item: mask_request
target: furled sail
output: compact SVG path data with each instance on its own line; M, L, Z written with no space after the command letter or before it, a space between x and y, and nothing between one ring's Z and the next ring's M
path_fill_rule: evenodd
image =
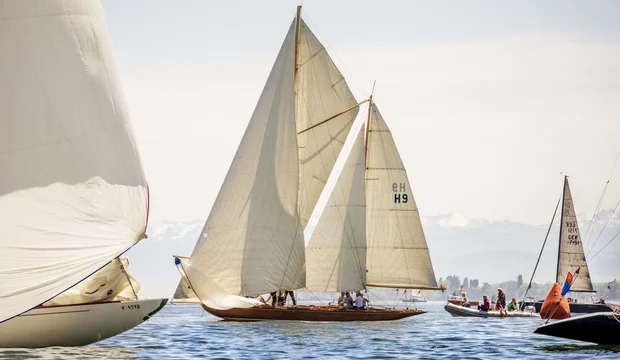
M357 106L330 120L307 131L303 131L332 117L355 105L356 101L343 76L335 65L324 47L307 26L304 21L300 19L296 82L296 119L298 132L300 173L300 210L303 228L305 228L347 137L358 110Z
M580 235L572 197L569 186L568 177L565 177L561 219L560 236L556 281L562 283L566 277L567 273L570 272L574 275L578 268L579 272L572 285L570 291L575 292L592 292L594 291L589 272Z
M295 120L294 71L295 26L291 26L218 195L195 248L186 271L194 290L201 300L206 302L209 296L208 291L203 291L206 286L193 277L199 277L213 282L226 292L233 295L253 296L281 289L297 289L305 286L305 261L303 232L298 209L299 172L298 165L298 151Z
M367 269L366 280L368 286L400 288L438 288L418 211L404 167L390 131L375 104L372 104L367 143L366 173L367 223Z
M365 169L364 154L364 133L359 131L350 153L323 211L315 227L306 249L307 288L313 291L327 292L334 291L353 291L365 289L366 249Z
M115 66L112 49L101 4L96 0L64 1L5 1L0 1L0 255L0 322L17 315L49 300L92 274L144 237L146 225L148 199L146 182L129 122L129 116Z

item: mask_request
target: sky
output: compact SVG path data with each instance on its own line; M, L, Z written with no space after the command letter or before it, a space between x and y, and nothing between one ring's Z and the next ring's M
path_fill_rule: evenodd
M606 181L611 178L603 207L612 208L620 198L620 164L612 171L620 146L620 24L617 20L620 4L615 1L503 1L436 2L408 1L311 1L303 1L302 16L326 47L359 101L367 97L376 79L374 98L393 134L409 176L414 195L423 217L455 212L478 218L538 224L548 223L562 190L562 173L569 174L573 196L581 221L592 216ZM210 1L102 0L122 82L151 191L151 219L206 220L299 3L291 1Z

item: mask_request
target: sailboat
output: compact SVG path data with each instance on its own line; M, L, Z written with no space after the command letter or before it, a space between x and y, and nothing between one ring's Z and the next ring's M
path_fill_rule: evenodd
M405 298L401 301L406 302L427 302L426 298L424 296L421 292L421 290L411 290L408 297Z
M590 275L576 216L574 204L569 185L568 176L564 177L560 225L557 266L556 275L556 282L562 284L568 273L574 274L578 273L570 288L570 292L595 293ZM588 303L571 301L569 305L571 313L588 313L607 312L613 310L609 305L600 303ZM536 312L540 311L544 301L534 301ZM544 243L541 252L544 250Z
M206 311L220 318L234 320L370 321L400 319L427 312L423 310L368 307L361 311L325 305L272 306L260 301L263 294L304 289L315 292L353 292L373 287L438 290L417 207L412 195L405 169L389 129L371 97L358 103L353 96L344 78L331 59L323 46L301 18L298 6L297 15L288 32L246 131L191 257L174 257L183 279L200 300ZM306 246L304 239L304 230L339 156L345 156L344 165ZM368 114L359 126L353 126L359 106L368 102ZM346 141L351 147L349 155L341 152Z
M162 308L168 299L137 300L137 282L127 274L128 260L120 255L144 238L148 219L149 197L148 188L129 121L129 116L116 71L112 50L101 4L95 0L69 1L15 1L1 2L0 21L0 252L0 347L79 346L108 338L142 323Z

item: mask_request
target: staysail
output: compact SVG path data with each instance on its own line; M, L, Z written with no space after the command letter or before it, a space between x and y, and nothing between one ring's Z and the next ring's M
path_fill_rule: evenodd
M313 291L327 292L332 291L353 291L365 289L366 247L366 225L364 141L364 133L359 131L347 160L313 232L306 249L307 273L307 288Z
M0 177L0 322L13 317L50 299L86 278L143 238L146 226L148 196L146 182L129 122L129 116L115 66L112 49L101 4L96 0L67 1L0 1Z
M217 286L231 295L255 296L279 289L297 289L305 286L304 266L305 262L303 231L298 210L299 171L295 116L294 79L294 67L295 26L292 25L287 35L222 186L186 269L187 275L196 293L204 303L208 298L207 283Z
M564 186L559 243L557 272L556 277L556 282L562 283L566 277L569 271L574 275L578 268L579 272L572 285L570 291L575 292L594 292L586 260L580 235L573 201L567 176L564 181Z
M437 289L437 284L419 214L404 167L390 131L375 104L372 104L367 141L366 175L367 233L367 286L399 288Z
M358 107L354 107L356 101L343 76L332 60L324 47L308 27L300 18L300 26L298 40L298 47L296 81L296 118L298 133L300 172L300 199L299 203L303 229L306 226L347 137L358 112ZM341 114L320 125L314 126L338 114Z

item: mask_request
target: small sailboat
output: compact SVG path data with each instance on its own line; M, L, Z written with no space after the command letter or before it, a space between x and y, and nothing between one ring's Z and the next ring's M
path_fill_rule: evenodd
M120 255L144 238L148 219L149 196L147 184L131 130L127 108L116 72L112 51L101 4L96 0L35 1L8 1L0 2L0 252L0 347L33 347L85 345L120 333L142 323L162 308L168 299L137 300L138 283L127 273L128 261Z
M568 273L574 274L578 272L579 276L574 279L570 291L574 293L595 293L589 271L584 251L573 201L567 175L564 178L560 224L556 278L556 282L562 284ZM569 301L570 313L592 313L613 311L609 305L601 303ZM540 311L544 301L536 301L533 305L538 313ZM541 252L544 250L544 243Z
M415 289L414 289L409 292L409 297L407 297L402 300L404 302L425 302L427 301L423 294L422 295L421 290Z
M394 320L425 313L421 310L370 307L360 310L324 305L271 306L256 299L258 295L302 289L318 292L353 292L372 287L438 290L417 207L413 198L405 169L389 129L372 98L357 103L344 78L321 44L301 18L298 6L297 15L288 32L249 124L196 246L190 258L176 257L175 261L183 278L201 301L205 311L224 319L244 320L366 321ZM306 246L304 240L304 230L346 141L352 148L344 161L344 165ZM353 125L360 105L365 103L369 106L366 120Z

